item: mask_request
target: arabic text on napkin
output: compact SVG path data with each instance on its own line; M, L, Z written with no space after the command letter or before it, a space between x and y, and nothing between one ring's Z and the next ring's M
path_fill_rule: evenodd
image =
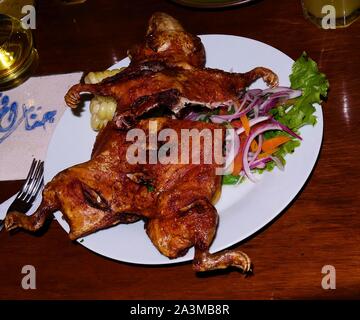
M65 109L64 95L71 86L79 81L81 77L81 73L68 74L38 77L33 77L20 86L8 91L0 92L0 181L5 180L16 180L25 178L33 158L41 159L45 159L48 145L54 129Z

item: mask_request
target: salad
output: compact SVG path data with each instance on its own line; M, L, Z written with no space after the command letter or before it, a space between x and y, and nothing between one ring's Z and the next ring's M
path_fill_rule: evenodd
M191 112L185 119L196 121L202 121L223 124L227 127L235 130L236 134L232 141L233 152L227 152L226 164L226 173L223 177L223 184L231 185L240 183L247 178L253 182L257 182L254 172L260 173L272 170L276 166L283 171L286 162L285 156L293 152L301 143L302 139L298 130L305 125L315 125L317 120L314 114L316 109L312 104L319 103L326 98L329 84L325 75L319 71L316 63L304 52L301 56L293 65L290 77L291 87L279 87L262 90L258 89L249 89L242 96L239 104L228 107L222 107L209 112Z

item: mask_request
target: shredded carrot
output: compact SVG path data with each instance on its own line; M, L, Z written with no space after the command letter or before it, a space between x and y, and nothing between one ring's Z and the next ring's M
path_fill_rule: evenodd
M258 159L266 158L266 157L270 156L279 150L278 148L270 150L269 150L265 152L260 153L257 158Z
M247 136L249 136L250 130L250 126L249 121L246 115L244 115L240 117L240 120Z
M252 152L256 152L258 148L258 144L255 139L251 142L250 148Z
M264 141L262 145L262 150L267 153L272 150L289 141L292 138L285 136L277 136L275 137Z
M233 173L232 174L236 176L239 175L242 169L242 152L239 152L235 158L234 161Z

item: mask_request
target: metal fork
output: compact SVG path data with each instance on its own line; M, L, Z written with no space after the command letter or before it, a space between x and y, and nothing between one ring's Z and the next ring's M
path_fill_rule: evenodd
M44 183L44 179L43 175L44 171L44 162L40 160L33 159L30 169L25 182L21 189L7 211L7 213L11 211L17 211L25 213L31 208L33 203L37 197L38 193L42 188ZM2 229L5 221L0 219L0 232Z

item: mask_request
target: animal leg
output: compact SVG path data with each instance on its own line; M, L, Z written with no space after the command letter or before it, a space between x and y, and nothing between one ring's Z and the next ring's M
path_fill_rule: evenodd
M111 95L111 91L107 90L108 87L103 85L95 84L84 84L80 83L75 85L71 87L65 96L65 101L68 106L75 109L80 102L81 100L81 94L86 93L97 95L107 96Z
M209 248L213 240L213 236L211 237L203 228L200 224L200 228L195 229L195 255L193 265L193 269L198 272L215 270L218 269L224 269L232 266L240 269L245 273L251 271L251 262L249 257L244 253L238 250L226 250L213 254L209 253ZM210 213L217 216L217 212L213 205L207 200L200 200L190 205L191 210L196 210L198 215L201 217L206 213ZM188 210L188 207L183 209Z
M227 268L231 266L241 269L245 273L251 273L252 270L250 258L243 252L239 250L225 250L215 254L211 254L206 250L202 249L195 245L195 255L194 259L193 268L197 272L214 270L219 269L223 269Z
M257 67L242 75L245 79L247 88L249 86L258 79L261 78L266 82L269 86L274 87L278 85L278 76L272 71L266 68L262 67Z
M44 224L49 217L57 210L57 206L56 201L52 198L47 197L43 196L43 199L38 209L30 217L25 214L17 211L12 211L8 213L5 219L5 227L7 231L15 229L20 228L33 232L39 230Z
M226 250L213 254L209 253L209 248L215 235L218 219L218 215L216 210L212 204L206 199L201 199L194 202L181 210L177 216L151 219L147 224L146 229L151 240L161 253L170 258L175 258L184 255L191 246L195 246L195 255L193 265L193 269L200 272L226 268L232 266L239 268L245 273L251 271L251 263L249 257L244 253L238 250Z

